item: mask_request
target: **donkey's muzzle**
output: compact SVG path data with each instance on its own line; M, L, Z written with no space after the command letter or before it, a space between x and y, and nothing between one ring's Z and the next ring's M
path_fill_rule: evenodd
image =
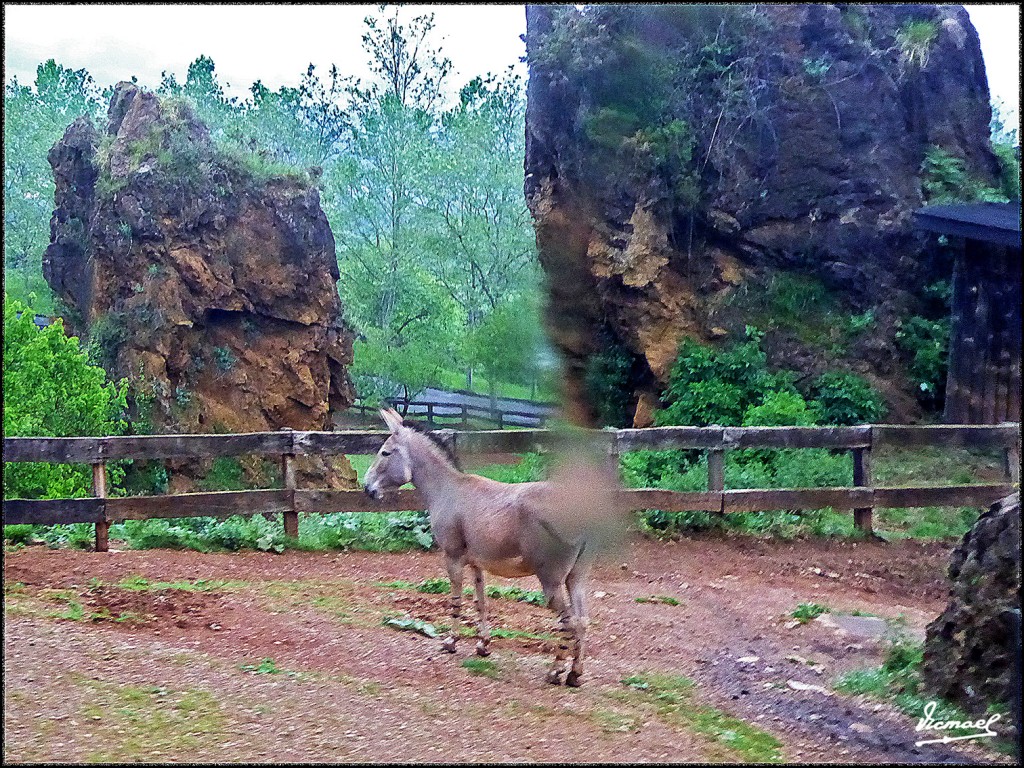
M366 486L364 486L364 493L370 498L374 500L379 500L379 495L377 492Z

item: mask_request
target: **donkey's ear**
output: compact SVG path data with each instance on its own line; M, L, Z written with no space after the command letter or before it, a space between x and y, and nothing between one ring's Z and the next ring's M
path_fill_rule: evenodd
M394 409L381 409L380 414L390 431L394 434L403 426L403 421L401 416Z

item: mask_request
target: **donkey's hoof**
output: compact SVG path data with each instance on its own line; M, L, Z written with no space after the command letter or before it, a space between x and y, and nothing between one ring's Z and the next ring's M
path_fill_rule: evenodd
M487 644L483 643L482 641L478 641L476 645L476 652L478 656L484 657L489 656L491 652Z
M570 671L566 676L565 681L565 685L573 687L579 687L582 683L581 679L582 675L574 671Z
M456 649L456 642L455 638L447 638L442 642L441 647L443 652L450 653L455 653Z
M561 672L553 670L547 673L546 677L546 681L551 684L556 685L561 685Z

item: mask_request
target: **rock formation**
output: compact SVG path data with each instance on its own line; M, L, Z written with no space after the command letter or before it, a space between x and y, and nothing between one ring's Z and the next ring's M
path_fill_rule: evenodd
M994 184L999 168L988 142L989 94L977 35L962 7L914 5L788 5L738 6L527 6L527 47L530 70L527 116L526 196L534 219L541 262L549 277L548 331L565 358L570 412L579 423L594 422L582 391L588 360L611 340L635 358L630 380L643 411L663 387L682 337L712 342L752 321L741 296L782 272L809 276L842 297L848 314L872 310L875 324L845 355L850 366L872 377L893 400L914 400L894 343L899 317L914 310L926 285L948 275L949 259L913 228L912 212L922 205L922 168L927 150L935 146L960 159L979 182ZM822 361L781 336L774 362L811 370Z
M57 182L50 244L44 256L44 276L67 307L67 326L88 337L111 376L130 378L142 420L149 419L155 432L248 432L280 429L330 430L329 410L348 407L355 395L346 371L352 359L352 335L342 321L334 237L307 174L271 175L251 166L250 158L220 151L186 101L159 98L126 82L115 88L102 137L87 117L75 121L48 155ZM336 485L353 479L344 459L323 479Z
M1021 566L1020 529L1020 495L1016 493L995 504L980 517L953 553L948 573L952 586L949 604L942 614L928 626L922 671L926 686L944 699L958 703L969 713L983 713L990 704L1002 713L1021 692L1013 680L1014 661L1020 650L1019 639L1013 639L1005 611L1020 607ZM1009 721L997 728L1003 734Z

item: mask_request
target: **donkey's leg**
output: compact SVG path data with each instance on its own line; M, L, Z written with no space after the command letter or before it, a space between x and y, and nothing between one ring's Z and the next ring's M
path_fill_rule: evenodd
M567 576L566 585L569 596L572 617L573 655L571 669L566 676L565 683L570 686L579 686L582 673L582 663L584 652L584 638L588 622L585 606L585 588L586 574L585 569L577 566Z
M452 621L450 635L442 642L442 650L451 653L455 653L460 620L462 593L462 585L464 562L461 558L457 559L446 556L446 566L451 586L450 613Z
M478 639L476 647L476 653L481 656L488 656L490 652L489 647L490 637L486 611L486 601L484 573L479 567L473 566L475 586L475 598L478 615L477 630Z
M572 631L573 621L563 582L542 579L541 583L547 602L548 607L552 609L557 616L559 633L562 637L556 646L555 658L546 678L548 682L556 685L561 684L561 676L565 670L564 662L569 650L569 645L572 638Z

